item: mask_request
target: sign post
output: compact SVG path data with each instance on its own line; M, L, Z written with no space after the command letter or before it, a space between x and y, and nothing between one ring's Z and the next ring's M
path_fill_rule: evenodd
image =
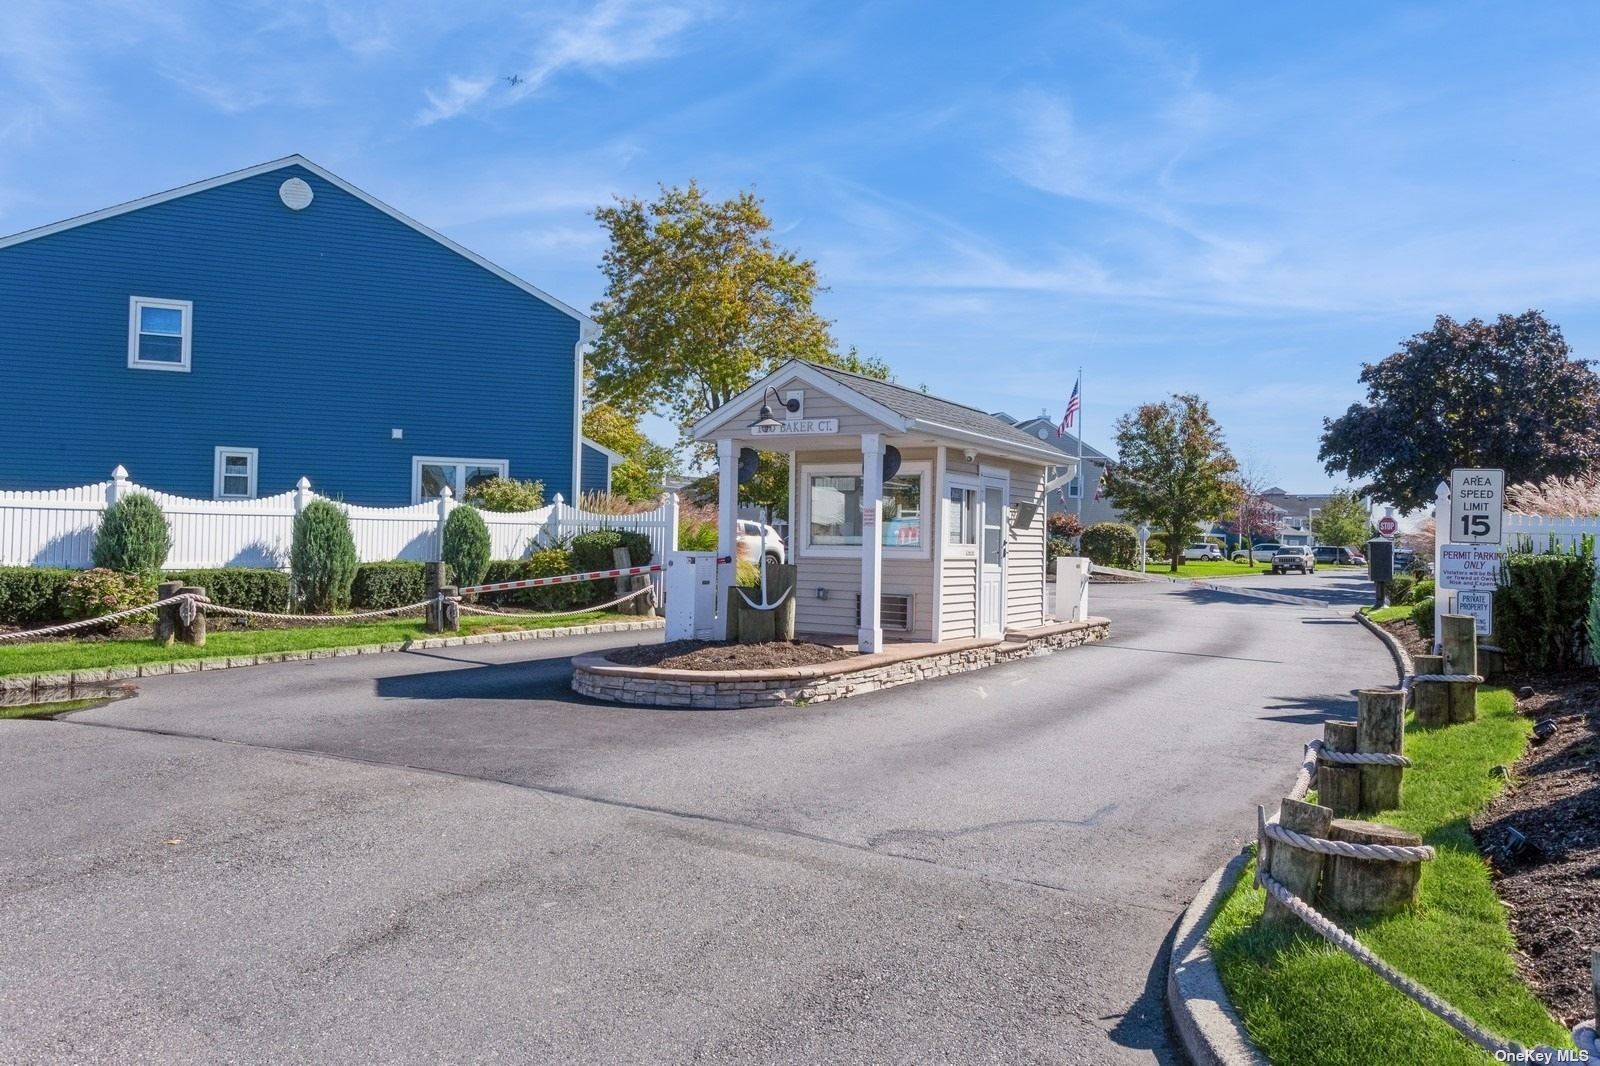
M1447 591L1456 591L1456 611L1474 615L1479 634L1492 628L1492 595L1499 582L1503 522L1505 479L1503 468L1453 468L1449 483L1440 482L1436 495L1434 645L1436 654L1442 646L1442 617L1447 608ZM1478 615L1480 609L1488 621Z

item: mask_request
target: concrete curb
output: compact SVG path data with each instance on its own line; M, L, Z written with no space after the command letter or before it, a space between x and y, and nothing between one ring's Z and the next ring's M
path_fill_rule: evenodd
M1377 635L1389 650L1396 666L1401 684L1408 677L1414 675L1415 671L1413 662L1409 653L1394 635L1357 610L1354 617L1370 631Z
M1244 850L1209 877L1185 911L1177 929L1170 956L1167 984L1167 1005L1173 1026L1190 1060L1198 1066L1269 1066L1266 1059L1249 1039L1241 1019L1228 998L1206 938L1217 909L1238 878L1251 856Z
M509 642L546 639L602 633L658 630L664 628L664 620L658 618L420 639L386 643L295 651L262 653L251 656L216 657L86 669L56 674L0 676L0 705L35 702L34 697L43 692L60 699L62 690L70 691L81 685L100 685L143 677L216 670L298 661Z

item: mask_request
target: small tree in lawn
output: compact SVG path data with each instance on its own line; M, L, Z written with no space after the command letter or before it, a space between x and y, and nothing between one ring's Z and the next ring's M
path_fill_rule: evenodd
M310 502L295 518L290 556L291 579L298 602L309 611L323 613L346 609L349 605L351 589L360 563L346 514L330 501L318 499Z
M1205 403L1197 395L1181 394L1164 403L1145 404L1118 419L1114 426L1119 458L1109 465L1101 484L1106 495L1132 522L1148 522L1166 543L1171 571L1179 569L1183 548L1200 523L1210 523L1223 514L1231 500L1230 479L1238 467Z
M1312 528L1318 543L1340 547L1349 547L1363 544L1371 534L1370 516L1366 502L1349 490L1342 490L1333 496L1312 519Z
M157 574L165 563L172 541L169 527L164 515L153 499L144 493L131 493L106 508L90 554L95 567L148 577Z
M480 583L490 563L491 547L490 536L483 518L473 506L457 506L446 519L442 537L441 559L450 567L457 585L470 586Z

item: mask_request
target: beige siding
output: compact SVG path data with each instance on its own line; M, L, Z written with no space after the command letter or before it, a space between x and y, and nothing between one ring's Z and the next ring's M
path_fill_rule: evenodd
M1011 465L1010 470L1010 497L1013 508L1031 501L1038 504L1026 526L1012 526L1009 537L1006 561L1006 618L1008 627L1035 627L1045 622L1045 511L1042 498L1044 472L1041 467Z
M808 419L838 418L838 435L845 435L888 431L887 427L857 410L822 392L815 386L791 378L775 384L780 396L797 389L804 392L802 416ZM744 429L758 418L763 401L757 399L743 411L711 434L712 439L742 434ZM780 418L795 417L774 402L769 394L765 394L766 401L773 406L773 413ZM796 441L824 440L827 438L789 437L771 438L786 445ZM856 454L860 454L858 444Z
M962 557L946 557L943 567L943 618L939 639L945 640L974 637L977 633L977 593L978 577L976 556Z
M803 633L855 634L858 626L856 606L860 588L860 563L858 559L843 557L819 557L802 555L796 558L797 575L796 628ZM886 635L893 638L933 639L933 564L931 559L885 559L882 565L882 593L911 595L911 630L909 634L889 630ZM827 589L827 599L818 598L817 589Z

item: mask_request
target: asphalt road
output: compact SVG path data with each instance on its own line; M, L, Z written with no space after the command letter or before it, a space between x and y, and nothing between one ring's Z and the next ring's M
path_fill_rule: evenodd
M1094 587L1093 609L1114 619L1110 643L813 708L739 711L632 710L576 700L566 689L566 655L618 642L617 636L352 658L145 680L139 697L54 722L0 722L0 1061L59 1062L1117 1062L1175 1061L1163 1023L1164 942L1192 891L1253 832L1255 803L1273 801L1292 779L1302 744L1361 687L1394 682L1384 647L1347 617L1367 593L1353 576L1218 582L1218 588L1264 590L1295 602L1165 583Z

